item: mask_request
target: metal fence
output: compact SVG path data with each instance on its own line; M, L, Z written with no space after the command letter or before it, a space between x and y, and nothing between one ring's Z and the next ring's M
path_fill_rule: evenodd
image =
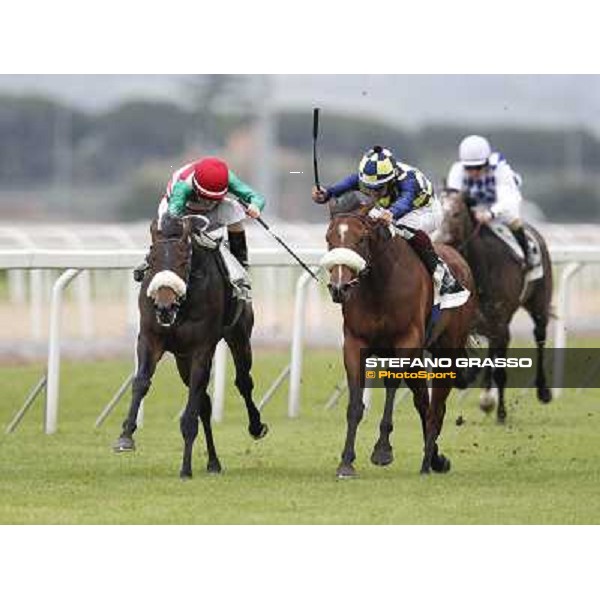
M0 229L0 237L5 243L0 249L0 270L7 273L3 299L9 321L17 328L11 331L21 342L38 344L47 360L47 373L28 399L32 401L45 385L47 391L46 432L56 431L59 392L60 356L70 339L83 339L88 346L91 338L102 339L102 335L115 335L124 341L122 352L131 354L136 333L136 286L131 279L130 269L143 258L146 239L145 229L78 227L76 234L66 235L62 228L41 228L35 231L4 227ZM325 290L311 283L310 277L295 266L292 258L267 240L260 240L260 232L250 227L251 262L254 280L257 329L256 342L290 345L290 363L273 383L273 391L285 378L290 377L288 408L290 416L298 415L301 396L302 355L306 344L339 344L341 336L341 320L339 308L331 303ZM557 227L554 231L547 227L543 232L550 241L551 255L557 271L555 297L558 318L554 326L554 345L563 347L574 322L584 319L587 331L598 318L596 295L600 290L600 229L592 227L569 228ZM315 240L324 240L324 226L285 226L278 232L294 245L305 262L315 265L325 250L324 246L315 246ZM225 355L223 345L217 354L215 369L215 417L221 416L224 397ZM66 286L71 280L75 281L73 292L70 296ZM107 331L107 314L112 314L114 321ZM54 244L55 248L40 248L41 243ZM70 312L79 317L60 320ZM301 246L308 238L312 243L308 249ZM47 319L47 336L43 324ZM27 319L30 327L22 327ZM14 341L9 344L14 351Z

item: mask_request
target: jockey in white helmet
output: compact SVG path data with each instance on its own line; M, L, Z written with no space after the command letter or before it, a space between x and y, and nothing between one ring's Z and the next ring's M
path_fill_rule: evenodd
M459 160L452 165L447 178L447 189L466 193L474 203L473 212L476 220L485 225L495 218L505 223L510 229L523 251L526 262L526 268L530 268L531 262L529 249L520 215L522 197L520 189L521 177L511 167L501 153L493 151L487 139L478 135L471 135L463 139L459 147Z

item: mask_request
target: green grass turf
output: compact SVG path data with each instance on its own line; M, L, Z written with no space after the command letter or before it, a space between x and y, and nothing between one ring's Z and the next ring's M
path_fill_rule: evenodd
M0 523L100 524L275 524L600 523L600 414L600 392L566 390L561 398L547 406L539 405L532 390L508 390L509 416L505 427L479 411L476 390L459 400L455 391L450 398L440 449L452 460L453 469L448 475L419 476L422 443L419 420L410 400L405 397L397 407L393 440L396 461L386 469L373 466L368 459L376 437L384 398L379 390L359 430L356 465L360 476L354 480L336 481L335 473L345 434L345 397L333 410L324 410L325 401L342 372L339 353L309 350L305 355L302 415L296 419L286 418L287 386L262 411L271 431L265 439L256 443L247 435L245 410L230 382L223 423L214 424L216 446L225 471L219 477L205 474L206 454L202 435L197 439L194 455L194 479L183 483L178 479L182 444L176 417L186 395L170 360L161 365L146 403L145 425L136 435L138 451L130 455L114 455L109 447L118 435L128 402L128 396L99 431L93 428L94 420L128 373L130 362L65 363L62 368L59 432L52 436L42 435L42 401L38 401L14 435L0 434ZM0 425L5 426L39 376L42 366L0 368ZM257 352L254 372L257 383L257 400L287 361L287 352ZM463 415L466 424L457 427L456 416Z

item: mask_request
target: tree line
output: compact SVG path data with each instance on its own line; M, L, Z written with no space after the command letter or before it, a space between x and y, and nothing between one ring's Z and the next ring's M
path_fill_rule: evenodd
M251 127L254 118L251 110L243 106L239 110L226 113L206 109L208 96L199 94L197 104L188 108L171 102L143 100L124 102L102 113L89 113L48 98L36 96L0 96L0 187L5 188L63 182L79 185L100 185L117 182L129 182L132 190L136 173L150 162L172 165L193 148L213 152L223 151L233 133ZM419 166L441 185L443 176L456 156L458 143L467 133L480 133L486 136L532 184L530 195L550 218L591 220L600 216L596 171L600 160L600 141L590 130L511 127L492 125L476 129L457 124L431 124L417 130L403 129L373 118L341 114L328 114L323 117L319 149L323 162L353 167L362 152L376 142L393 148L402 160ZM297 156L300 161L309 161L312 147L312 116L308 110L280 112L275 116L277 152ZM122 202L129 217L142 216L136 211L133 191ZM151 176L162 179L155 184L163 185L170 173L165 172ZM563 206L565 194L571 199L568 210Z

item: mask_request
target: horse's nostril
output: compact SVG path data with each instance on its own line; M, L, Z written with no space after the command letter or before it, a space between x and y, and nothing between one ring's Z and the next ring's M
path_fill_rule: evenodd
M163 326L169 326L174 324L177 317L178 312L178 308L176 305L166 306L161 306L155 305L156 318L159 324Z

